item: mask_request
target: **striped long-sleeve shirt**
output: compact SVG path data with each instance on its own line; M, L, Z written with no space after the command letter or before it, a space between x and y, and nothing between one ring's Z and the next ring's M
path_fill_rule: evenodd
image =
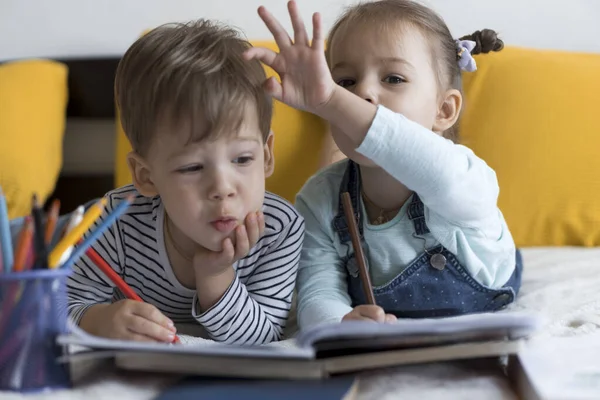
M287 201L271 193L266 193L264 203L265 229L264 234L248 255L235 263L236 277L221 299L213 307L201 314L197 308L196 290L185 287L177 280L171 267L165 247L163 227L165 212L160 197L148 198L141 195L130 185L108 193L108 203L103 217L121 202L129 193L137 194L127 212L92 246L98 253L145 302L152 304L175 323L191 323L200 324L209 337L219 342L242 344L263 344L280 339L290 310L304 233L304 220ZM125 298L113 283L84 255L73 267L73 272L68 282L69 314L78 324L86 309L96 304L113 302Z

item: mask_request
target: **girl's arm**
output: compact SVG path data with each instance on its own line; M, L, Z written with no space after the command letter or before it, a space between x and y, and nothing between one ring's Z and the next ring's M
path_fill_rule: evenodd
M374 119L364 139L356 151L374 161L396 179L409 188L417 193L430 210L448 220L464 226L476 226L482 221L497 215L497 200L499 189L495 172L469 149L461 145L457 145L399 114L380 106Z
M294 42L280 23L264 8L259 8L259 14L273 35L280 50L279 54L264 48L251 48L245 54L247 59L257 58L273 68L281 76L281 84L271 77L266 83L266 88L273 97L295 108L306 110L320 116L344 132L360 153L371 159L410 189L418 193L430 210L446 219L461 225L478 225L495 212L498 189L495 173L481 160L465 147L456 145L398 114L372 104L335 84L331 76L324 54L324 40L319 13L313 14L313 40L309 41L304 25L294 1L289 1L289 11L294 29Z
M317 210L319 201L308 201L316 197L304 191L298 195L295 206L305 220L306 232L298 272L298 319L300 328L305 329L323 323L336 323L341 321L344 315L352 311L351 302L347 288L347 275L343 263L334 247L332 233L326 224L330 222L328 218L320 216ZM318 186L312 186L313 191L318 191Z

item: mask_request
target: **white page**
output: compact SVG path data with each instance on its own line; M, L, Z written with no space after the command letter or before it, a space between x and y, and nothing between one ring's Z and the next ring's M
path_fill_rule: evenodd
M310 359L314 357L314 351L310 348L300 348L287 342L278 345L274 344L250 346L230 345L199 338L185 337L181 345L173 344L151 343L108 339L91 335L70 322L70 334L58 335L57 343L63 345L76 345L96 349L134 350L170 353L198 354L207 355L240 356L262 358L279 358Z
M517 339L528 335L537 329L541 324L540 318L533 314L521 312L497 312L489 313L472 314L453 317L422 319L400 319L394 324L379 324L363 321L345 322L341 324L328 324L317 327L309 331L300 332L296 338L299 347L310 347L317 341L328 339L357 338L367 338L371 339L395 337L399 338L417 335L423 336L428 335L443 335L506 329L507 334Z
M541 341L532 340L518 356L526 374L541 398L551 400L595 400L600 399L600 334L596 333L588 335L545 339Z

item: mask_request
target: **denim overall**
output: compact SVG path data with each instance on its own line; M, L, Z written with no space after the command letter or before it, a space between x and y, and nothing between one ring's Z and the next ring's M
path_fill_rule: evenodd
M414 229L414 236L423 238L424 247L422 252L398 275L388 283L373 288L376 303L388 313L393 314L400 318L424 318L450 316L471 313L495 311L503 308L514 300L521 284L522 258L518 249L516 253L516 268L508 281L502 288L494 289L484 286L473 279L465 267L461 265L456 256L439 244L425 250L426 235L430 232L426 224L423 203L415 192L407 209L408 216L413 223ZM347 191L350 195L358 225L361 242L365 251L365 258L368 258L368 244L364 242L363 229L364 218L360 201L360 171L358 166L350 160L340 187L339 211L333 221L333 226L339 237L341 244L346 245L348 251L344 261L347 270L348 288L354 306L367 303L359 275L359 271L351 244L351 239L341 200L341 194Z

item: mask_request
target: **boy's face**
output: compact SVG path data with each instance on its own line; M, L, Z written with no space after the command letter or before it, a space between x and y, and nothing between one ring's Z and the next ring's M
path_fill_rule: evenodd
M178 230L197 244L212 251L221 251L223 241L227 236L233 239L235 227L243 222L248 213L261 210L265 191L265 178L272 174L274 162L273 157L273 138L271 134L265 144L263 141L255 110L249 108L241 125L238 133L224 134L217 139L207 139L200 142L187 143L187 132L158 132L145 158L140 162L144 167L138 166L136 186L144 195L154 195L159 194L169 217Z

